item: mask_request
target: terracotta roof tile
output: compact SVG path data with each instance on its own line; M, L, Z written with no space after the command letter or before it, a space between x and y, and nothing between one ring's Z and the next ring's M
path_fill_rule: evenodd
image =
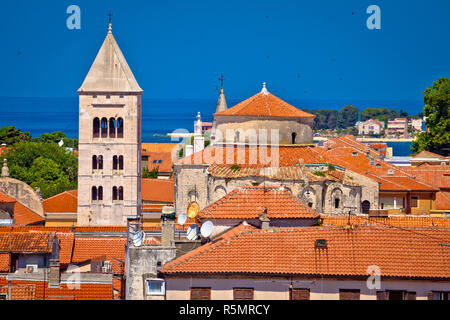
M284 188L276 187L253 187L248 186L235 189L220 199L203 209L199 214L199 218L204 219L258 219L259 215L263 212L264 208L267 208L267 215L269 219L315 218L317 218L321 215L315 210L310 208L299 199L293 196L291 192Z
M1 192L0 193L0 203L11 203L16 202L16 199L5 194Z
M450 229L423 228L419 229L376 227L359 226L353 230L340 227L325 227L257 229L243 224L226 233L215 241L206 244L164 265L161 272L166 275L189 274L246 274L350 276L367 277L367 267L373 265L379 266L383 277L430 278L450 278L450 251L441 245L450 243ZM326 239L326 248L315 248L315 242L320 239Z
M142 191L141 195L142 201L162 202L167 203L174 203L174 179L142 179Z
M46 199L42 202L45 212L53 212L62 213L66 212L77 213L77 204L78 190L74 189L76 190L65 191L56 195Z
M8 253L0 253L0 272L9 272L10 268L10 254Z
M43 218L39 215L19 202L16 202L14 208L14 216L15 224L18 225L28 225L39 224L43 225L45 223L45 219Z
M375 226L398 227L406 227L410 228L417 227L421 228L424 227L450 228L450 218L432 217L402 216L377 217L357 216L352 216L320 215L324 225L339 226L345 226L349 223L356 226Z
M158 152L171 153L178 145L178 143L141 143L141 151L142 155L147 155L147 153L154 152Z
M11 300L35 300L36 298L36 286L33 284L16 284L11 286ZM4 286L0 286L0 294L4 294L8 295L9 291L9 287L6 285L2 285Z
M287 118L285 117L304 118L313 118L316 116L305 112L291 105L270 93L265 94L261 92L243 101L236 105L221 112L214 113L214 116L218 115L237 116L273 117L280 117Z
M50 233L30 232L13 232L9 233L0 233L0 252L6 253L9 252L34 253L49 253L52 251L51 242L52 237Z
M158 168L158 172L162 172L166 173L168 172L172 172L173 161L172 158L172 154L168 152L147 152L148 160L148 165L147 167L149 171L154 170L152 169Z

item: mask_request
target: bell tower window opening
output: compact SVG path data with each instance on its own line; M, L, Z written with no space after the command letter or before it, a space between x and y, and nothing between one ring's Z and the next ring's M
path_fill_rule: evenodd
M115 154L113 157L113 170L117 170L118 166L118 158Z
M117 188L115 185L112 189L112 199L114 200L118 200L118 195Z
M101 186L98 187L97 196L98 200L101 201L103 200L103 187Z
M97 169L97 157L95 154L92 158L92 169L95 170Z
M118 196L119 200L123 200L123 188L121 185L118 189Z
M99 117L98 119L97 117L93 119L93 138L97 138L99 137L100 127L100 122Z
M116 136L116 120L114 118L110 118L109 121L109 137L111 138L115 138Z
M99 170L103 170L103 156L101 155L99 155L97 159L98 159L98 168Z
M291 134L292 142L292 144L295 144L295 142L297 134L294 132Z
M117 158L119 159L118 163L119 161L119 170L123 170L123 156L121 155Z
M123 125L123 120L122 118L118 118L117 121L117 138L123 138L123 134L124 130L123 126L124 124Z
M101 137L103 138L107 138L108 126L108 122L107 118L102 118L101 121Z
M96 201L98 199L97 196L97 187L93 186L91 190L91 195L92 201Z
M334 201L334 206L337 210L340 206L340 199L339 198L335 198Z

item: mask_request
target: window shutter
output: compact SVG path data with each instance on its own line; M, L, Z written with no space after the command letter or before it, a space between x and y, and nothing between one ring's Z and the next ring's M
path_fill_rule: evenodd
M377 294L377 300L388 300L388 292L386 291L378 291Z
M290 299L293 300L310 300L310 290L308 289L291 289L290 292Z
M191 288L191 300L210 300L211 298L211 288Z
M405 292L405 300L416 300L416 292Z
M234 288L233 290L234 300L253 300L254 289L252 288Z

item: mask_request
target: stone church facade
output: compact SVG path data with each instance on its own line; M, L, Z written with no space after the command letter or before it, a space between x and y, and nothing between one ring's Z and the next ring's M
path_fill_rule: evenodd
M111 24L108 33L79 91L79 145L78 202L77 225L82 226L100 226L104 225L125 226L127 216L136 216L140 214L141 185L141 99L142 91L134 77L112 33Z

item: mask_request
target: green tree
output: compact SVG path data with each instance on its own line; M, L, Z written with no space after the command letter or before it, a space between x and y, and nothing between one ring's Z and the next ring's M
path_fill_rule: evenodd
M14 145L16 143L23 141L30 141L31 139L29 132L23 132L19 129L17 129L13 126L2 126L0 129L0 146L1 144L5 144L8 146Z
M159 166L154 168L153 168L150 172L147 167L145 167L142 173L142 178L144 178L157 179L158 177Z
M34 140L32 141L41 142L51 142L58 143L62 140L64 142L63 146L65 147L74 148L78 148L78 139L74 138L75 139L68 138L65 134L60 131L56 131L58 132L49 133L45 133L40 136L40 137L32 139Z
M42 195L44 199L66 190L75 189L77 185L78 162L76 157L72 153L55 143L45 142L23 141L17 143L9 149L2 157L1 161L3 162L3 158L7 158L11 177L22 181L30 185L34 188L39 187Z
M411 146L411 151L417 153L425 150L446 156L450 155L450 78L440 78L424 91L424 116L426 117L426 121L425 121L428 131L419 133L416 139Z
M355 126L355 125L358 120L358 115L360 110L356 108L352 105L349 105L342 108L339 113L337 121L337 127L339 128L346 129L344 128Z

